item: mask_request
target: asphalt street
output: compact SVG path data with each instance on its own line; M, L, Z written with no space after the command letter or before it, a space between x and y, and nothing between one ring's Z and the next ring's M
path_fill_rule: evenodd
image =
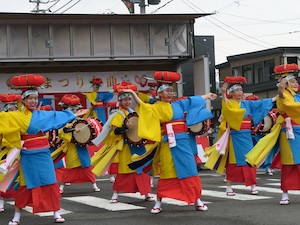
M125 225L166 225L171 224L179 225L183 224L196 225L283 225L291 225L300 224L300 191L293 191L289 194L291 205L278 205L281 197L280 182L280 171L276 171L273 176L266 175L264 171L259 169L257 173L259 195L250 195L250 187L246 187L242 184L234 183L233 188L236 193L236 196L226 196L225 192L226 184L224 181L224 175L217 174L213 171L203 169L198 172L203 185L203 191L201 199L206 203L209 208L207 212L196 211L194 206L170 199L163 199L162 212L156 215L149 213L155 202L145 202L144 196L140 196L139 193L133 194L122 193L119 197L120 202L115 204L109 203L112 193L112 184L107 176L97 178L97 183L101 190L100 192L93 192L91 184L74 184L65 187L65 191L62 196L61 203L61 214L66 220L65 225L116 225L120 224ZM22 210L21 225L46 225L55 224L51 213L32 214L29 208ZM14 214L13 199L7 199L4 212L0 213L0 225L6 225ZM157 183L158 178L154 178L154 184ZM155 184L152 192L155 196Z

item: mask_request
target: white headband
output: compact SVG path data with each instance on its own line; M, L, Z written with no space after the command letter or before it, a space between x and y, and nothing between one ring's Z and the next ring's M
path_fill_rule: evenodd
M159 87L157 91L159 93L168 88L172 88L172 85L170 84L163 84L160 86Z
M285 78L287 82L291 79L295 78L295 76L293 75L289 75L285 77Z
M228 89L230 93L232 91L233 91L239 88L243 89L241 88L243 87L239 84L236 84L232 86Z
M30 95L38 95L38 91L37 90L33 90L32 89L25 91L22 95L22 97L23 99Z
M10 108L14 107L18 108L17 104L15 103L7 103L9 104L5 104L4 109L5 112L8 112Z
M130 98L132 97L130 93L123 93L118 96L118 100L121 100L127 97L131 97Z

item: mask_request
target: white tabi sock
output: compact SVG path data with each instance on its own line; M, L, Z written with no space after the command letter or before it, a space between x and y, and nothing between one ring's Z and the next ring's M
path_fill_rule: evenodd
M116 193L114 192L111 199L118 199L118 193Z
M226 188L226 192L233 192L232 187L231 186L227 186Z
M54 219L59 218L61 218L61 216L58 211L54 211Z
M59 188L62 192L64 189L64 185L60 185Z
M200 198L198 198L195 203L196 206L203 206L204 205L202 201L201 202Z
M4 199L0 198L0 209L3 209L4 207Z
M20 218L21 214L20 212L15 212L14 216L12 220L12 221L16 221L20 222Z
M287 192L283 192L282 195L282 200L286 200L289 199L288 194Z
M161 201L156 201L154 207L152 208L161 208Z

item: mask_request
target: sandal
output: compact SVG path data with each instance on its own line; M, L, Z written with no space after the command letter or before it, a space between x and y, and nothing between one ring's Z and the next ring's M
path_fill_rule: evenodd
M229 191L231 192L226 192L226 195L229 196L235 196L235 192L233 191Z
M98 188L94 188L94 190L93 188L94 192L100 192L100 188L96 187Z
M152 208L151 211L152 214L157 214L161 212L162 210L162 208Z
M195 205L196 210L201 211L207 211L208 209L208 207L204 204L201 206L199 206Z
M19 225L21 223L18 221L10 220L8 224L9 225Z
M119 201L119 199L110 199L110 203L118 203Z
M258 194L258 190L251 190L251 195L257 195Z
M152 202L150 201L155 201L155 200L153 196L149 196L145 198L145 201Z
M55 223L64 223L65 221L66 220L62 217L58 218L55 218Z
M280 205L286 205L290 204L289 199L284 199L280 200Z
M0 208L0 212L4 212L4 208Z

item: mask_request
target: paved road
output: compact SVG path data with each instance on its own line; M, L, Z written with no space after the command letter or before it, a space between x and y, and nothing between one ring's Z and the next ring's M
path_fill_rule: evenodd
M114 204L108 203L112 193L112 185L109 181L108 177L102 177L96 180L102 191L93 193L91 184L76 184L65 187L65 192L61 201L61 213L66 219L65 225L116 225L120 224L125 225L165 225L172 224L179 225L184 224L197 225L265 225L291 225L300 224L300 191L295 191L291 192L290 197L291 205L279 206L279 201L281 196L280 183L280 171L278 171L272 176L267 175L261 170L258 171L258 186L259 194L256 196L250 195L250 188L243 185L237 184L233 186L237 196L232 197L226 196L225 191L226 184L223 180L224 176L219 175L212 171L202 169L199 173L203 184L203 193L202 200L208 205L209 209L207 212L196 211L194 206L186 204L182 202L169 199L163 199L163 210L160 214L152 215L150 211L154 203L150 202L145 202L143 197L138 194L123 194L119 196L120 203ZM27 208L22 212L21 225L46 225L55 224L51 214L45 213L34 215L30 213L30 208ZM8 200L5 205L5 212L0 214L0 225L6 225L11 218L14 212L12 200ZM157 178L153 181L156 185ZM155 193L155 186L152 191Z

